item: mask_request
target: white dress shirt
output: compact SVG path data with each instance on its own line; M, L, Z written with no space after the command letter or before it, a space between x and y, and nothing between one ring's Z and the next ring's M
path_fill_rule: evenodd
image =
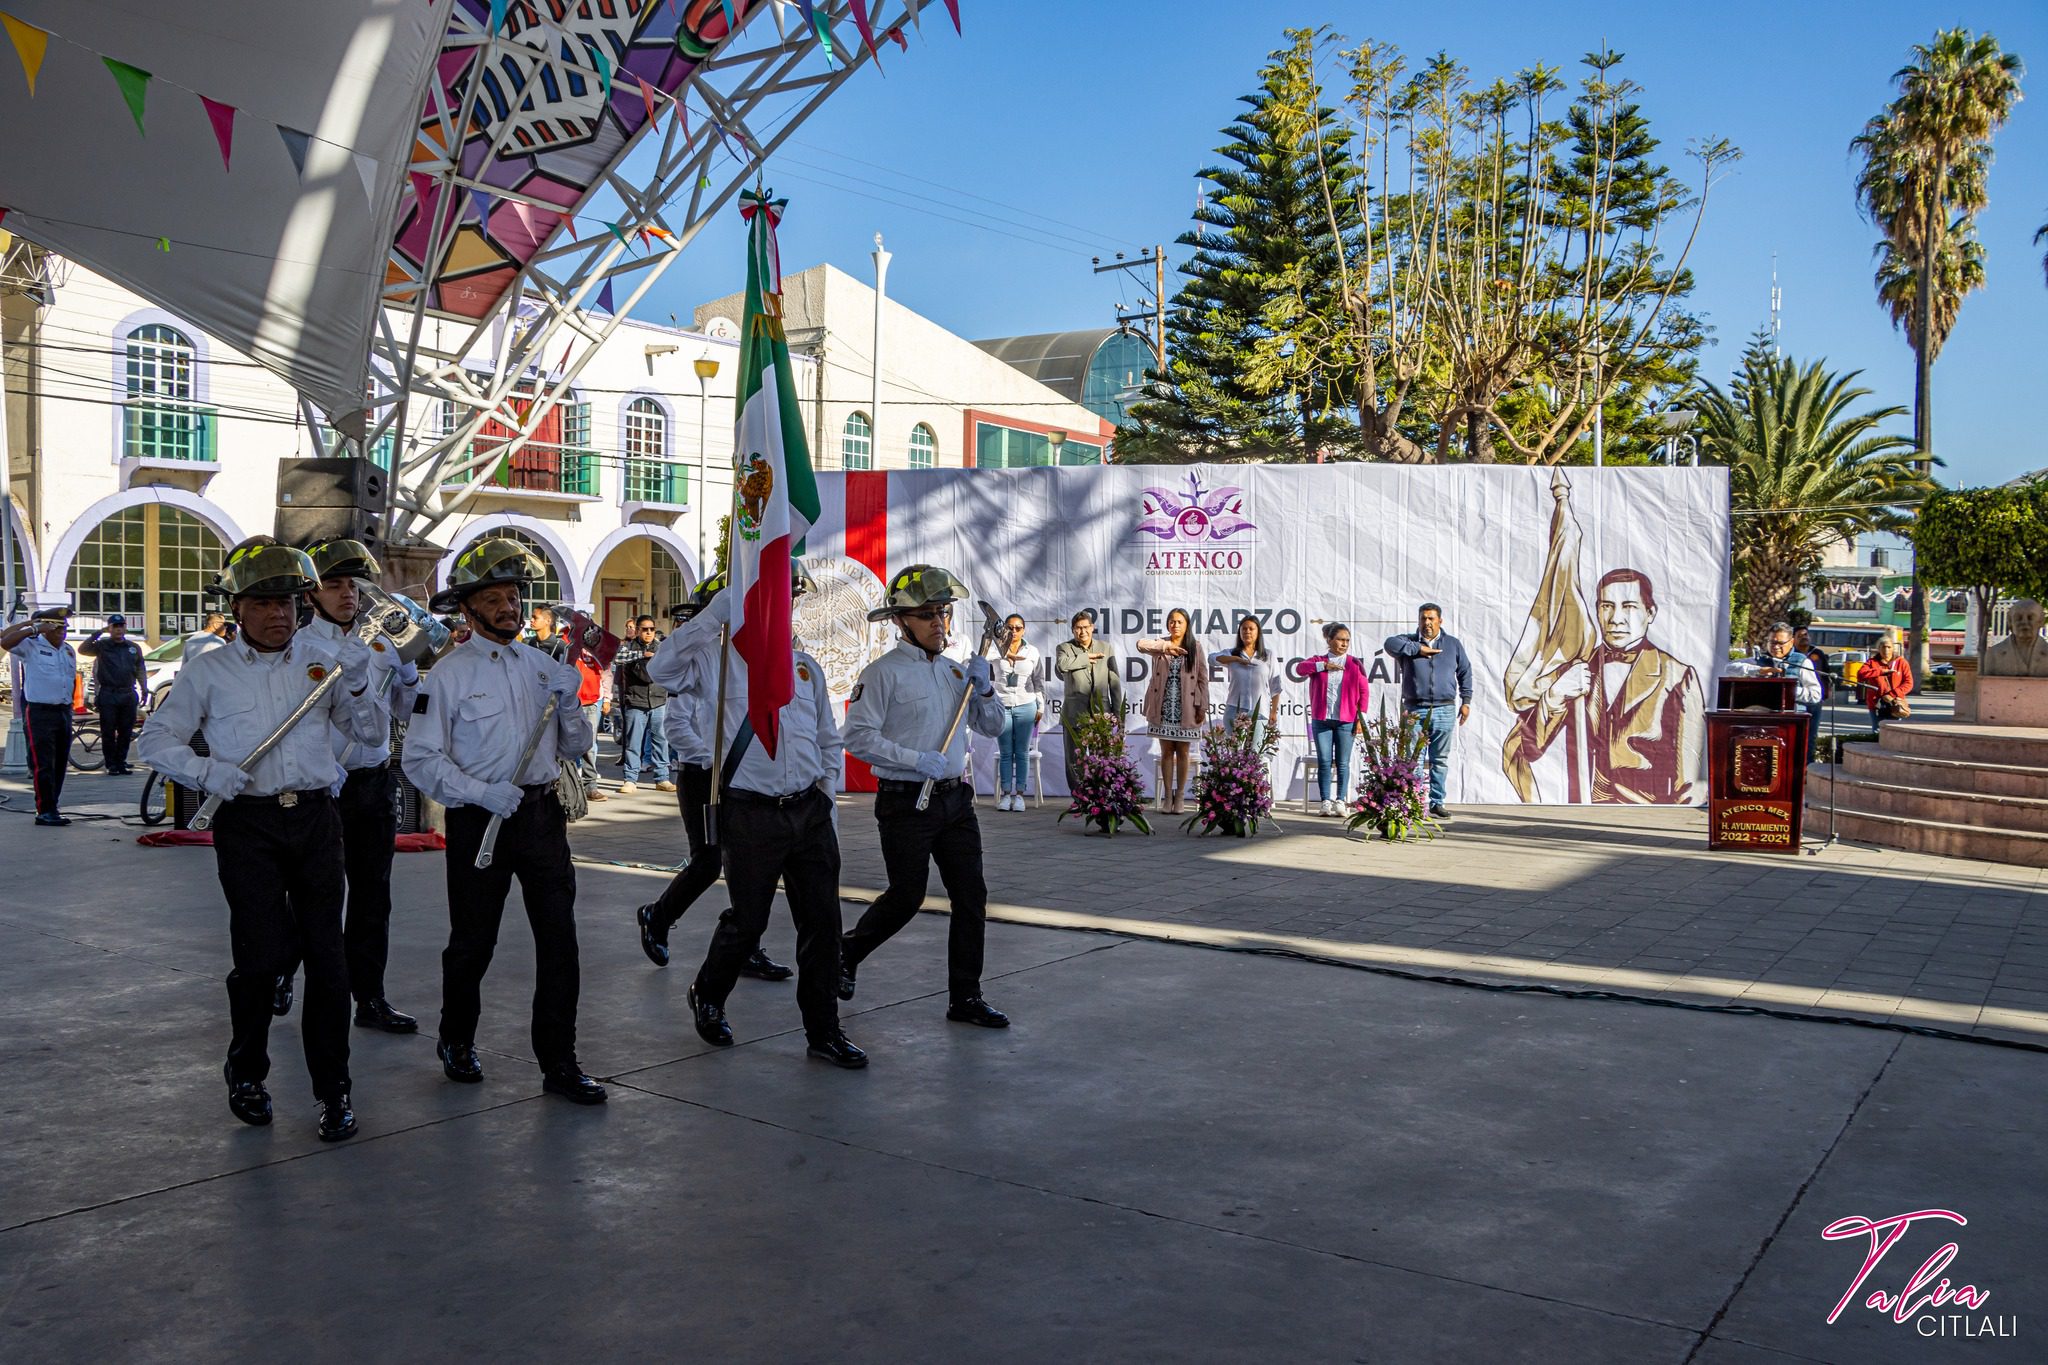
M388 640L379 633L368 642L371 653L369 694L372 699L385 698L387 715L394 720L407 720L412 713L418 688L418 669L402 662ZM389 729L385 730L380 742L374 745L358 741L337 725L332 730L334 750L338 764L349 771L386 766L390 758ZM338 649L347 632L318 614L300 633L302 637L318 639Z
M947 734L968 683L964 665L946 656L932 657L907 639L865 668L853 693L846 726L846 748L873 768L879 778L903 781L922 781L915 763L920 752L943 751L948 759L947 772L959 773L965 765L968 727L990 737L998 736L1007 720L1006 711L992 688L985 695L977 688L967 708L967 722L947 741Z
M678 763L707 768L711 762L713 738L712 728L716 684L715 669L706 677L705 655L715 662L715 652L700 651L667 658L665 666L649 665L649 675L669 692L663 712L663 724L673 758ZM665 650L669 641L662 641Z
M168 694L139 733L135 750L140 761L189 787L213 791L206 779L210 761L238 768L339 665L335 646L297 633L285 649L269 654L254 649L244 640L208 652L181 667ZM354 696L345 680L330 688L317 707L253 768L243 796L330 789L336 772L330 731L337 729L368 744L378 741L387 726L384 712L368 688ZM189 740L203 726L211 760L193 753Z
M41 634L33 634L8 648L23 668L23 699L31 704L72 706L78 672L76 654L71 644L55 645Z
M793 651L795 689L791 701L778 711L778 752L771 758L757 735L749 739L729 786L777 798L797 794L808 786L825 784L827 791L836 789L843 764L844 746L822 666L808 653ZM729 752L749 714L744 665L735 657L728 675L724 731Z
M1005 653L1001 644L997 645L991 657L998 700L1006 710L1030 705L1043 709L1044 703L1041 653L1027 641L1022 643L1013 663ZM1007 680L1013 675L1017 681L1013 687Z
M1227 683L1226 705L1247 712L1258 711L1267 698L1281 696L1284 665L1282 660L1269 652L1265 660L1252 656L1240 656L1227 651L1211 657L1213 662L1226 658L1243 658L1245 662L1222 664L1223 676Z
M419 790L448 807L481 805L484 788L501 782L532 786L557 780L559 758L573 762L591 748L595 737L582 707L574 702L582 677L572 665L556 661L540 650L518 643L499 644L476 633L439 660L419 686L420 702L407 730L402 769ZM518 763L557 682L567 685L570 704L561 706L523 769Z

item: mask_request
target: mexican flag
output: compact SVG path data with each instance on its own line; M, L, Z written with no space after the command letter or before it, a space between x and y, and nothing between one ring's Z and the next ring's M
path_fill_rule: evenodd
M781 313L779 255L774 234L786 202L743 191L740 212L749 225L749 258L739 389L728 592L732 593L731 642L744 667L749 717L757 740L772 758L779 748L778 712L794 697L792 646L792 562L821 509L801 420Z

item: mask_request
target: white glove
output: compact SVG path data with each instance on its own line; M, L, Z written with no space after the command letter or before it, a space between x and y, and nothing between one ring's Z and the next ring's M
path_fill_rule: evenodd
M916 770L922 777L933 780L958 775L951 771L952 765L943 753L936 751L924 751L917 755L914 766Z
M560 666L551 674L547 691L559 699L558 712L581 708L580 695L582 680L581 672L573 666L564 664Z
M250 774L236 766L219 759L208 759L201 780L201 787L210 794L219 796L224 800L232 800L250 785L252 778Z
M340 643L337 654L337 661L341 670L343 684L352 692L362 690L367 684L372 652L366 644L353 637L345 637Z
M968 679L975 685L978 690L993 691L993 666L987 658L977 655L967 660L966 671Z
M420 672L416 664L406 660L400 664L396 671L395 676L398 685L406 687L412 687L418 684L420 677Z
M525 793L517 784L506 782L485 784L479 796L477 804L499 816L508 819L513 816L523 801Z

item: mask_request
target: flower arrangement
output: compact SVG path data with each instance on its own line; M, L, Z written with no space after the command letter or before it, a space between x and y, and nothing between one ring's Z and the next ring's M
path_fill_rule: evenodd
M1219 833L1246 838L1256 833L1259 821L1272 813L1273 796L1268 763L1278 744L1278 735L1269 730L1262 740L1255 740L1255 716L1245 715L1232 725L1211 727L1203 737L1203 764L1192 785L1196 811L1183 824L1183 828L1198 834Z
M1385 839L1399 841L1422 835L1433 839L1441 827L1428 815L1427 733L1420 723L1383 716L1364 725L1359 748L1361 775L1356 798L1349 803L1353 813L1347 821L1347 832L1369 826Z
M1125 751L1122 717L1090 715L1068 733L1077 755L1075 765L1078 789L1072 793L1070 806L1059 818L1075 815L1113 837L1126 822L1148 836L1153 832L1141 808L1145 799L1140 773Z

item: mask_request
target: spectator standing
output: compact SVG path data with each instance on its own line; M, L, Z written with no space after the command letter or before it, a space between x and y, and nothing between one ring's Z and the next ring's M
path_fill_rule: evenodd
M1823 709L1833 690L1831 675L1831 660L1827 653L1812 642L1808 628L1802 625L1795 632L1794 648L1812 664L1820 685L1821 697L1805 705L1809 718L1809 764L1817 758Z
M1209 664L1199 639L1193 633L1188 612L1176 607L1167 614L1165 637L1139 640L1137 648L1154 660L1141 709L1160 748L1158 807L1164 813L1179 814L1188 775L1190 742L1198 739L1208 714Z
M1455 729L1468 721L1473 688L1469 658L1461 642L1443 631L1441 606L1426 602L1418 610L1418 628L1414 633L1387 637L1383 644L1384 651L1399 661L1403 722L1420 724L1427 733L1431 815L1441 820L1447 816L1445 806L1449 759Z
M1075 729L1090 715L1108 715L1121 722L1124 706L1121 670L1113 649L1096 638L1094 612L1083 609L1071 618L1072 639L1059 645L1055 653L1055 670L1064 685L1061 714L1066 782L1070 793L1077 789L1079 768Z
M29 620L0 629L0 646L19 659L27 746L37 810L35 822L39 827L66 826L72 822L59 812L59 801L69 758L74 690L78 679L75 649L66 642L69 606L37 610Z
M117 775L133 772L126 759L134 737L139 708L147 705L147 666L140 643L126 637L126 618L118 612L108 617L106 629L91 636L81 651L94 658L95 709L100 717L107 773Z
M1310 735L1317 758L1320 813L1325 816L1341 815L1349 799L1350 764L1353 741L1363 724L1370 698L1369 678L1359 660L1350 654L1351 633L1347 625L1333 621L1322 626L1327 653L1297 661L1292 667L1294 676L1308 680L1310 697Z
M1224 710L1224 724L1233 728L1242 717L1250 716L1254 719L1253 744L1262 744L1267 733L1276 727L1282 684L1282 667L1264 646L1262 625L1256 616L1247 614L1238 622L1236 643L1232 649L1215 657L1215 662L1224 666L1228 689Z
M997 778L998 811L1024 811L1024 789L1028 773L1032 737L1043 718L1044 694L1040 652L1025 639L1026 622L1014 613L1006 618L994 670L997 697L1007 713L1004 727L998 735Z
M187 638L180 659L181 668L206 652L228 642L233 639L233 627L222 612L208 612L203 619L201 630Z
M670 762L668 741L660 715L668 699L666 690L649 675L649 668L662 638L651 615L637 618L632 637L623 643L613 660L614 696L620 709L620 728L625 781L620 788L622 795L636 792L643 765L656 776L656 790L673 793L677 787L668 777Z
M1914 680L1909 663L1901 654L1896 640L1888 636L1880 640L1876 655L1862 664L1857 676L1857 686L1862 700L1869 712L1872 729L1877 729L1883 720L1903 718L1908 713L1906 699L1913 690Z

